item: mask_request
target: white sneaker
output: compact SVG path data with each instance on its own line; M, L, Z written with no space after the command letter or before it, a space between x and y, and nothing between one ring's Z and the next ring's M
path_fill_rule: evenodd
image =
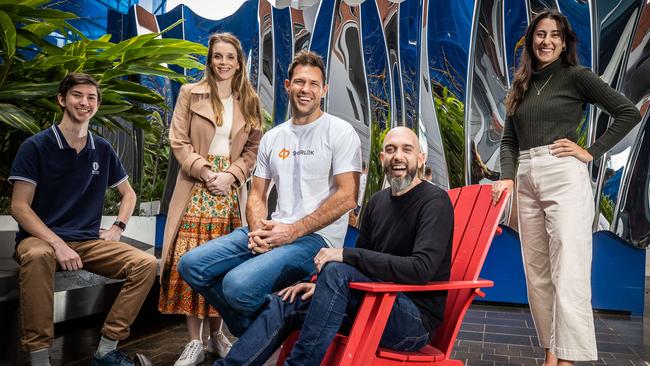
M211 353L216 353L220 358L225 358L232 346L231 342L229 340L222 331L217 331L212 334L212 336L208 338L207 347L207 351Z
M191 340L185 347L182 353L179 358L174 364L174 366L194 366L204 361L205 358L203 345L200 340Z

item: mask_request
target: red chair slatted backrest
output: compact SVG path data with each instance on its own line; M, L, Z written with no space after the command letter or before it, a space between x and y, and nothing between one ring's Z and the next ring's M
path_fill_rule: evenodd
M477 280L503 211L505 197L503 197L497 205L493 205L491 198L491 185L472 185L450 190L448 193L454 207L454 228L450 280ZM449 357L461 323L468 306L467 297L473 289L449 290L446 304L444 320L431 343L435 347Z

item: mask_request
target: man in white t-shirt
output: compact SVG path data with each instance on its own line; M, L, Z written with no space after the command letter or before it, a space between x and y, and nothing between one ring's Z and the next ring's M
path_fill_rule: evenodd
M292 119L268 131L261 140L254 175L246 209L246 215L249 226L237 229L230 234L206 243L185 254L178 263L178 271L186 282L218 310L234 336L241 335L268 301L268 295L316 272L313 259L320 249L328 247L342 248L348 221L347 212L356 207L361 163L360 140L350 124L321 110L320 102L327 92L323 60L313 52L302 51L297 54L289 68L285 87L289 95ZM267 221L267 193L273 180L278 193L277 206Z

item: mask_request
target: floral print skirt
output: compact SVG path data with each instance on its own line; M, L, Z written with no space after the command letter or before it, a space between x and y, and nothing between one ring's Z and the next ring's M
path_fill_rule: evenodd
M219 312L207 303L203 297L191 289L183 280L177 271L177 265L182 255L196 247L208 241L228 234L241 225L241 220L237 192L234 188L228 195L213 195L207 190L206 185L196 185L192 191L190 200L183 216L175 239L171 245L170 251L163 266L164 274L160 289L160 294L158 307L160 312L166 314L180 314L202 318L206 317L217 317ZM218 172L225 171L230 164L229 157L208 155L208 161L212 166L212 170Z

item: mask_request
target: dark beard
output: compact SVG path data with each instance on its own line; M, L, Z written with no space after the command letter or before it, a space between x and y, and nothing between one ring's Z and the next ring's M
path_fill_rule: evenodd
M403 177L399 178L397 177L393 177L389 178L389 182L391 189L391 193L394 195L406 189L411 184L417 173L417 168L411 169L407 167L407 174ZM383 165L383 170L385 175L389 177L390 169L390 165Z

